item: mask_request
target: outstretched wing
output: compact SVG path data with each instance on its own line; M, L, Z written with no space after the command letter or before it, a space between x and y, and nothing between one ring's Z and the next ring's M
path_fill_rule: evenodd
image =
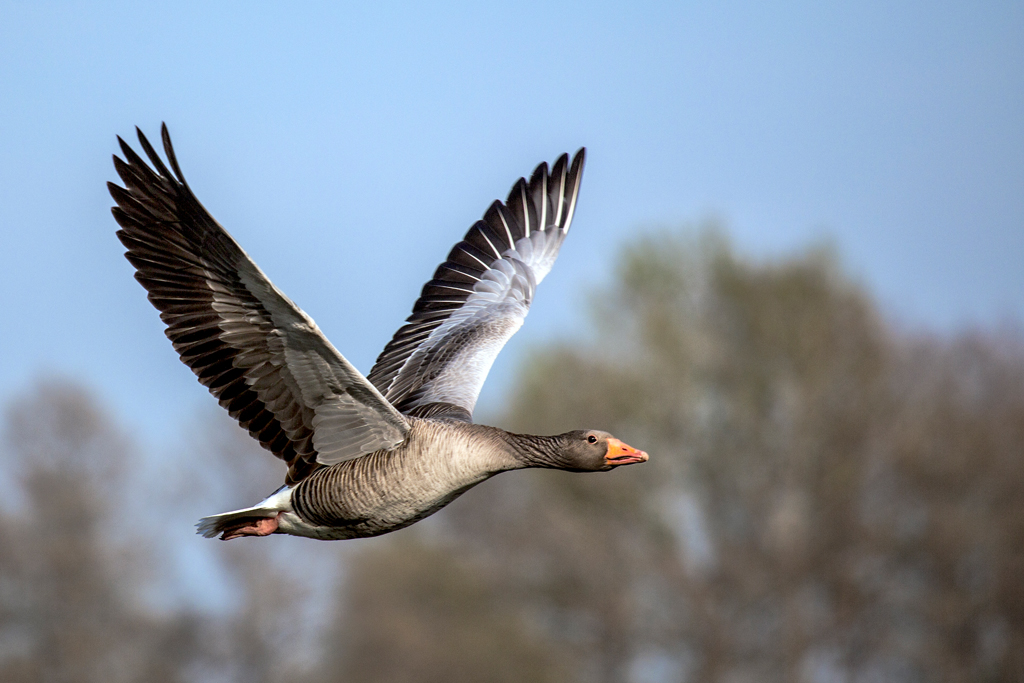
M295 483L320 466L332 464L403 443L409 423L325 338L312 319L276 288L234 240L200 204L182 176L165 124L160 131L171 174L140 130L139 141L154 168L146 164L121 138L117 138L126 161L114 156L115 169L126 187L107 183L117 205L111 210L121 228L117 233L141 283L166 324L166 333L182 360L245 430L289 465L287 483Z
M551 269L571 223L576 206L586 151L580 148L570 164L564 153L549 172L546 162L537 167L529 182L521 178L513 187L504 205L497 200L452 250L423 289L411 315L380 354L368 378L393 405L405 414L424 416L441 415L469 420L487 373L504 344L521 327L532 300L535 288Z

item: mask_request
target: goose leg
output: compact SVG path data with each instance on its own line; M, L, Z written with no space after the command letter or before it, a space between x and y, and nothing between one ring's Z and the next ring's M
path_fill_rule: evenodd
M266 536L275 532L278 528L279 524L276 514L274 517L268 517L251 518L240 520L232 524L224 526L221 540L229 540L244 536Z

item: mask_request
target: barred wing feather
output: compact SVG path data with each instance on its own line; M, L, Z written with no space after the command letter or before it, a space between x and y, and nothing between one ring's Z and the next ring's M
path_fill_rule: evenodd
M400 328L378 358L368 378L399 411L412 415L443 415L469 421L487 373L504 344L522 325L537 286L551 269L572 222L581 180L586 150L580 149L569 164L568 155L561 155L549 172L546 162L537 167L529 182L521 178L513 187L505 203L496 201L451 252L421 293L406 324Z
M289 464L287 483L297 483L315 469L402 444L409 429L408 421L338 352L309 317L272 284L252 260L196 199L180 171L166 126L162 126L162 141L173 175L140 130L138 140L153 166L147 165L123 140L119 141L125 160L114 156L114 164L125 188L107 183L117 205L111 209L121 228L117 233L136 272L136 279L144 286L167 327L166 332L181 359L238 422L266 448Z

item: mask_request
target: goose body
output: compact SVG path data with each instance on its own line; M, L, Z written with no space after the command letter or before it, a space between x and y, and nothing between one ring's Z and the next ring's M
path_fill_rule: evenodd
M327 540L374 536L403 528L439 510L471 487L500 472L527 467L545 467L577 471L603 471L647 460L647 455L600 431L576 431L554 436L522 435L472 423L472 412L483 381L500 349L524 321L536 287L552 266L575 213L585 151L537 167L529 182L520 178L504 203L496 201L453 249L424 288L410 315L364 378L325 338L311 318L281 293L197 200L180 171L166 127L160 130L169 170L140 130L137 137L152 167L119 138L125 159L113 158L124 187L107 183L117 205L112 209L127 256L167 327L166 333L181 358L244 429L289 466L284 486L256 506L203 518L197 526L203 536L226 539L282 533Z

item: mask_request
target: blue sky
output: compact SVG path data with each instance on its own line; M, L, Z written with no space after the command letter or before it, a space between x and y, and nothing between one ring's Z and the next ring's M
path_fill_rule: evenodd
M540 291L527 324L505 351L482 403L498 401L524 348L578 328L587 290L608 284L619 247L640 229L678 226L717 216L745 254L771 256L829 239L848 268L901 324L946 330L1024 317L1024 4L1012 3L763 3L451 4L63 3L0 3L0 288L0 400L9 398L40 374L66 374L88 383L143 438L165 442L213 403L172 351L117 242L105 182L116 178L110 160L117 133L131 140L135 124L156 139L161 121L168 122L184 172L201 200L285 292L313 316L343 354L364 372L409 311L423 281L483 209L538 163L586 144L589 159L573 234Z

